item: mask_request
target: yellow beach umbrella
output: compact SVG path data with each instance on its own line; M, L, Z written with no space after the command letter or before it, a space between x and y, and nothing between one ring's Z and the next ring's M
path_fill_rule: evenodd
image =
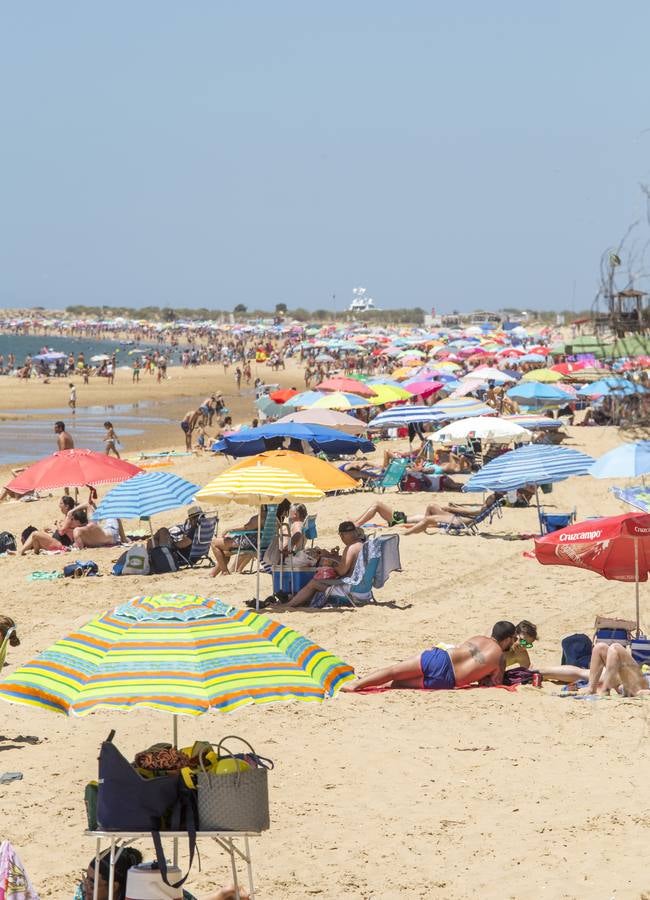
M538 369L532 370L524 374L521 380L526 382L555 383L562 380L563 376L562 373L546 368L542 368Z
M257 526L257 564L256 609L259 609L260 592L261 518L261 506L268 504L277 504L286 499L293 502L321 500L325 494L306 479L284 469L259 464L248 468L238 468L232 467L211 481L196 494L196 500L200 502L223 503L232 502L258 508Z
M369 402L375 406L412 399L413 395L405 389L397 386L386 384L377 384L372 387L376 391L376 396L369 398Z
M391 377L397 379L405 379L409 377L418 366L403 366L396 369L391 373ZM379 386L375 385L375 389Z
M281 469L297 475L324 492L343 490L356 489L357 483L353 478L330 463L315 456L290 450L281 449L264 452L254 456L244 458L233 465L229 471L244 469L259 465Z

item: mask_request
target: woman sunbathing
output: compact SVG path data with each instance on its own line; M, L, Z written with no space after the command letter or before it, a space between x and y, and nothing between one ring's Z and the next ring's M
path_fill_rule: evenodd
M438 527L443 524L460 524L465 520L471 520L475 518L497 501L501 495L494 493L488 496L482 506L472 510L467 507L461 507L454 503L444 506L434 503L428 504L423 514L410 515L397 510L393 510L384 502L378 501L366 510L354 523L359 527L364 525L378 515L391 527L397 525L412 525L405 533L410 534L424 531L430 527Z

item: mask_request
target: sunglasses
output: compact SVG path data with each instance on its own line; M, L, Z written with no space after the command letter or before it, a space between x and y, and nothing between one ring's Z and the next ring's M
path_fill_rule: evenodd
M526 649L532 649L533 647L533 643L525 639L521 638L519 640L520 647L521 646Z

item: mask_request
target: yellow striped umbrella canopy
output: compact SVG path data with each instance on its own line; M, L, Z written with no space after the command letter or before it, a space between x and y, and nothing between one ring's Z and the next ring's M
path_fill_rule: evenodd
M265 465L256 465L248 468L233 467L216 477L198 492L195 499L200 502L212 502L221 503L234 502L243 505L256 506L279 503L286 499L290 501L310 501L321 500L325 493L301 476L283 469Z
M247 704L261 704L291 700L321 702L354 676L352 667L292 629L255 612L226 606L219 600L179 594L165 594L148 597L138 597L94 619L52 645L0 683L0 699L25 704L69 715L84 716L99 708L130 710L143 706L171 713L196 716L213 710L227 712Z

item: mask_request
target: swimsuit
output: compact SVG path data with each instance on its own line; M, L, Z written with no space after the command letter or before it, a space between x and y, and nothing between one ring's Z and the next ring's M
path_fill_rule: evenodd
M392 514L391 519L389 523L389 527L402 524L406 524L407 520L407 517L405 513L401 511L395 510Z
M422 652L420 661L423 678L423 687L429 689L454 689L456 685L454 669L448 652L437 647Z

